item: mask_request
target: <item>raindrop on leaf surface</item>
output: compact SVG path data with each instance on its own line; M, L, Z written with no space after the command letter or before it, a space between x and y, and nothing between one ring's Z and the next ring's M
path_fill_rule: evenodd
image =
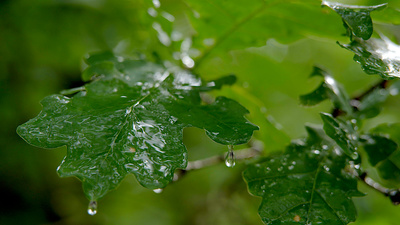
M231 167L230 168L235 166L235 156L233 150L233 145L228 145L228 149L229 149L225 159L225 163L227 167Z
M93 216L94 215L97 213L97 201L90 201L89 205L88 206L88 211L87 209L88 214Z
M153 189L153 192L158 194L162 193L163 189L161 188L157 188L159 189Z

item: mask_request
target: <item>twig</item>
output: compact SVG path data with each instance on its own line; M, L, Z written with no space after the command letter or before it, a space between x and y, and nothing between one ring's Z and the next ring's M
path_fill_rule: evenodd
M367 90L357 96L353 97L353 100L358 100L358 101L363 99L366 96L372 92L377 88L386 89L388 87L389 81L387 80L381 80L381 81L372 86Z
M400 191L397 189L389 189L384 187L369 177L368 177L366 172L365 172L357 177L367 185L372 188L386 196L390 198L391 202L395 205L399 205L400 203Z
M384 89L388 88L390 80L381 80L381 81L370 87L370 88L358 95L357 95L350 100L350 105L357 111L360 104L360 101L369 94L373 92L375 89L379 88ZM337 117L342 115L346 113L338 107L335 107L332 111L332 116L336 118Z
M222 155L218 155L203 159L194 161L189 161L187 166L186 169L182 170L177 170L174 175L174 181L178 181L180 179L190 171L197 170L219 164L225 161L225 158L226 154L220 154ZM262 145L257 142L253 141L251 147L245 149L234 151L236 158L236 160L240 161L258 156L261 154L262 150Z
M356 177L370 187L386 196L390 198L391 202L395 205L399 205L400 203L400 190L396 189L390 189L385 187L381 185L377 182L372 179L373 178L368 177L366 172L362 172L360 176L355 170L353 173ZM390 86L388 80L381 80L381 81L372 86L368 89L362 93L354 97L350 100L350 104L354 107L355 110L357 110L361 100L371 93L377 88L384 89L388 88ZM343 114L344 113L341 109L337 108L334 108L332 112L332 117L337 117Z

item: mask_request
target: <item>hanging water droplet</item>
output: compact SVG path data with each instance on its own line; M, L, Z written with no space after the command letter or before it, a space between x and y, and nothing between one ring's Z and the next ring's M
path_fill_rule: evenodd
M153 192L158 194L162 193L163 189L161 188L157 188L159 189L153 189Z
M88 214L93 216L94 215L97 213L97 201L90 201L88 207L88 211L87 209Z
M227 167L234 167L235 165L235 156L233 150L233 145L228 145L228 149L229 149L225 159L225 163Z

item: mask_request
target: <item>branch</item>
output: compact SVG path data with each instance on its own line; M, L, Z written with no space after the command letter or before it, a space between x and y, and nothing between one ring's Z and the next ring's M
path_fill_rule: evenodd
M400 203L400 190L396 189L390 189L385 187L381 185L377 182L372 179L373 178L368 177L366 172L362 172L360 176L358 172L354 171L353 170L353 174L360 180L373 189L377 191L390 198L391 202L395 205L399 205ZM357 110L361 100L376 89L378 88L381 89L385 89L389 87L390 85L390 81L388 80L381 80L381 81L372 86L368 89L362 93L354 97L350 100L350 104L354 107L355 110ZM346 112L344 112L340 109L336 107L337 108L334 108L332 113L333 117L337 117Z
M187 166L186 169L182 170L176 170L173 181L177 181L187 174L189 172L194 170L198 170L204 168L216 165L225 162L225 158L227 153L226 154L222 154L203 159L194 161L189 161ZM248 159L253 158L260 155L263 149L262 147L262 143L258 141L254 141L251 143L251 147L245 149L234 151L236 158L237 161L240 161Z
M368 177L366 172L363 172L361 175L357 176L357 177L367 185L372 188L386 196L390 198L391 202L395 205L399 205L400 203L400 191L397 189L389 189L384 187L369 177Z
M388 80L381 80L381 81L370 87L370 88L358 95L357 95L350 100L350 105L357 111L360 104L360 101L365 97L376 89L378 88L383 89L385 89L389 87L390 85L389 86L390 81ZM332 116L336 118L337 117L344 114L345 112L337 107L335 107L332 111Z

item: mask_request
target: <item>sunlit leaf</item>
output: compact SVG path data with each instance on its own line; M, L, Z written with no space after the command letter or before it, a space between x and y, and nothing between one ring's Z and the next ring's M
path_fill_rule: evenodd
M150 62L120 59L115 65L119 73L100 75L92 82L84 86L84 90L71 97L59 95L51 95L42 100L43 109L37 117L18 127L17 132L30 144L45 148L52 148L67 145L67 155L58 169L60 176L76 176L82 181L85 193L90 200L98 199L117 186L127 174L133 173L142 185L152 189L165 187L172 179L176 168L185 169L187 162L186 149L182 142L183 128L192 126L203 129L212 140L225 145L236 145L248 142L254 130L259 129L242 117L249 112L235 101L224 97L217 97L214 103L207 105L201 104L200 91L220 88L222 84L232 84L232 76L203 84L201 79L185 71L179 70L171 71ZM98 65L92 62L90 67Z
M370 15L371 11L380 10L386 7L387 4L384 4L372 6L367 6L347 5L335 2L323 1L322 4L329 7L338 13L342 18L346 27L351 30L352 34L365 40L368 40L372 36L373 32L373 24Z
M349 44L338 44L342 47L355 53L353 60L360 64L363 70L368 74L379 74L382 78L387 79L400 78L400 46L394 43L386 37L382 35L380 39L373 38L366 41L356 38Z

